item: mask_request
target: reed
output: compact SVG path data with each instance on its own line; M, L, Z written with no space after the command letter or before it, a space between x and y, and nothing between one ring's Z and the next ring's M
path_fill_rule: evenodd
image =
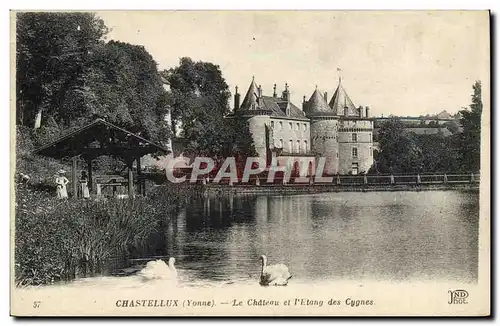
M197 195L196 190L188 187L181 187L177 189L170 187L158 187L150 196L131 199L86 200L80 199L58 200L50 194L34 190L27 186L19 185L16 190L15 270L15 277L17 286L49 284L60 281L68 281L80 276L86 276L102 273L107 261L116 253L126 253L144 244L145 240L169 220L185 202L186 198Z

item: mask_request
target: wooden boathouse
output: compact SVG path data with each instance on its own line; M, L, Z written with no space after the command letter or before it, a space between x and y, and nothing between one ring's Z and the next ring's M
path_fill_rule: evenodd
M102 188L109 186L115 187L126 185L129 198L135 196L133 170L134 161L138 178L137 187L139 194L145 195L145 185L141 176L141 159L144 155L157 153L163 155L168 154L170 151L155 143L116 125L99 118L88 124L67 134L35 151L36 154L60 160L71 159L72 164L71 173L71 182L73 197L78 194L78 186L77 163L79 156L86 162L88 178L88 185L91 192L95 189L99 195ZM93 177L92 161L99 156L110 156L123 161L128 169L128 178L118 176L105 176Z

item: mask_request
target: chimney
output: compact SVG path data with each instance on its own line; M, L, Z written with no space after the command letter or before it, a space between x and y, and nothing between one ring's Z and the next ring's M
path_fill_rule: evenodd
M364 108L366 109L366 113L365 117L368 118L369 116L369 107L367 106Z
M348 108L346 105L344 108L344 116L348 116Z
M277 87L276 84L274 84L273 89L273 97L276 98L277 97L276 88Z
M288 101L289 101L289 97L290 93L288 89L288 85L289 84L285 83L285 89L282 93L282 99Z
M238 110L240 106L240 94L238 92L238 86L235 87L234 104L234 110Z
M302 109L304 111L306 107L306 97L304 94L303 98Z
M328 102L328 95L326 91L324 94L324 98L325 102L329 103Z
M259 107L260 108L262 104L262 87L260 84L257 89L257 94L258 98L257 99L257 103Z
M363 110L364 111L362 106L359 106L358 110L359 118L363 118L363 112L364 114Z

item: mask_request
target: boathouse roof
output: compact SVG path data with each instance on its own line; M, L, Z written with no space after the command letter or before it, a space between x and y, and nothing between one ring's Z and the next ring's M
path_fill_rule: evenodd
M125 158L139 157L147 154L160 153L170 153L170 151L162 146L116 125L99 118L88 124L66 134L54 141L35 150L35 154L37 154L58 159L83 155L93 157L104 155Z

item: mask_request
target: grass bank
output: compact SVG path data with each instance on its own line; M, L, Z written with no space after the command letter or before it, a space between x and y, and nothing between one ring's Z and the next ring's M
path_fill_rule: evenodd
M15 278L17 286L49 284L61 281L71 280L79 276L85 276L102 273L106 267L108 259L117 254L124 254L142 247L150 235L154 233L172 217L190 196L194 196L198 193L191 187L159 187L147 197L138 197L131 199L86 200L80 199L58 200L53 193L36 190L32 185L18 184L16 188L15 213Z
M109 260L114 257L143 251L149 239L156 233L161 232L162 228L186 201L189 197L197 195L196 187L177 185L157 187L145 197L137 197L133 199L109 199L102 201L77 199L59 200L55 197L56 192L54 181L55 173L60 169L71 170L66 161L58 161L33 154L34 149L49 140L50 136L28 128L17 126L16 131L16 151L14 259L15 263L14 274L16 285L39 285L71 280L77 277L103 273L109 265ZM96 173L104 172L111 167L100 161ZM27 173L29 180L23 180L20 176Z

